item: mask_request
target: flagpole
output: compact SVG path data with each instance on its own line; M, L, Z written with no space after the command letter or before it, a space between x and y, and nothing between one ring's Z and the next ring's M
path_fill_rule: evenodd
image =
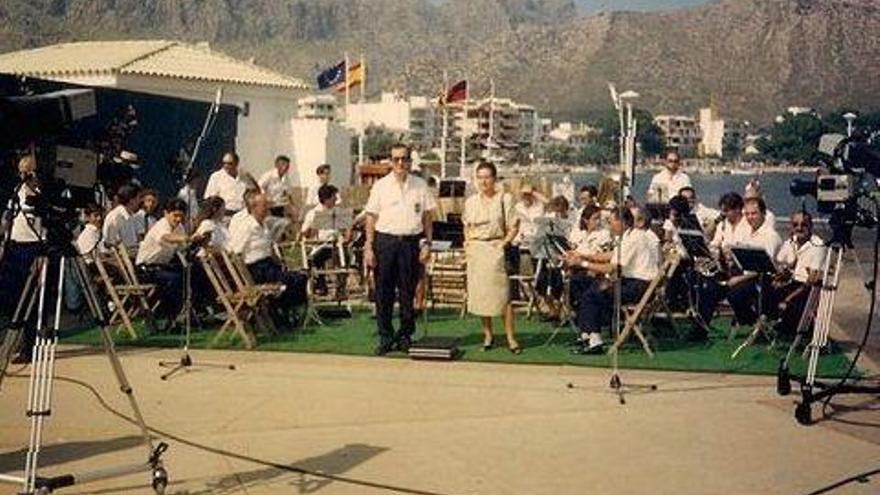
M465 78L465 97L462 106L461 124L460 127L461 131L460 142L460 168L459 175L461 176L465 169L466 153L465 125L465 121L467 117L467 109L469 102L470 84Z
M494 110L495 88L494 79L490 79L490 89L489 112L489 133L487 139L487 144L488 158L494 157Z
M344 73L344 77L343 81L345 92L345 120L347 125L350 125L349 111L350 99L349 74L349 70L350 64L348 51L344 53L345 62Z
M363 165L364 161L365 124L364 106L365 100L365 90L367 75L365 62L363 53L361 54L360 65L361 76L360 89L360 93L359 114L360 119L358 142L358 162L359 166Z
M445 69L443 72L443 84L441 94L442 113L443 112L441 144L441 154L440 152L441 166L440 172L441 178L447 178L447 149L448 127L448 108L446 100L448 95L448 74Z

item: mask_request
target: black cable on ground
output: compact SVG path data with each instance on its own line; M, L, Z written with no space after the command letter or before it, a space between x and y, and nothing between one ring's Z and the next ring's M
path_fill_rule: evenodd
M263 466L293 473L307 475L343 483L413 495L447 495L440 492L435 492L392 485L354 478L320 472L294 466L281 464L198 443L166 431L161 430L147 425L149 431L164 438L170 439L182 444L220 456L232 458ZM107 403L98 390L88 383L74 378L59 376L55 376L56 380L66 382L80 386L89 391L103 408L115 416L133 425L137 425L136 421L117 410ZM8 377L22 379L26 376L9 374Z
M880 468L878 468L873 470L858 474L844 479L822 488L808 493L807 495L818 495L825 494L849 484L855 482L863 483L868 481L868 477L878 474L880 474Z

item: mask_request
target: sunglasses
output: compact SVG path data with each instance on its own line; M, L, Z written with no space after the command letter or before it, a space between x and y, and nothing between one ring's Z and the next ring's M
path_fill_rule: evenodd
M809 224L805 222L792 222L792 227L807 227Z
M407 163L411 160L410 159L406 157L391 157L390 161L393 163Z

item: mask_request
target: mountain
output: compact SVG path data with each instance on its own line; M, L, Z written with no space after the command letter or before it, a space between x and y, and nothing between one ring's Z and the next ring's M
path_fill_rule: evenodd
M808 106L832 110L842 106L875 107L880 83L880 38L880 0L722 0L681 10L653 12L603 12L589 17L580 13L584 5L602 3L589 0L165 0L4 0L0 5L0 52L72 40L156 38L208 41L215 48L309 80L318 68L338 61L346 50L354 56L365 53L370 71L369 92L374 95L380 88L424 94L437 94L444 69L452 79L468 77L479 94L493 77L499 92L559 116L583 117L610 107L606 81L614 81L620 89L634 89L643 96L637 104L656 113L691 113L713 100L726 115L766 123L787 106ZM667 6L693 4L692 0L667 0ZM637 6L646 2L631 0L612 4Z

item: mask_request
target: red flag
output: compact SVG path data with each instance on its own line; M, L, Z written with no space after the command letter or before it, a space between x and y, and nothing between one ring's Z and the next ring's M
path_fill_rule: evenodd
M468 93L468 85L467 80L463 80L456 83L447 89L445 95L440 96L440 105L445 105L451 103L453 103L467 99Z

